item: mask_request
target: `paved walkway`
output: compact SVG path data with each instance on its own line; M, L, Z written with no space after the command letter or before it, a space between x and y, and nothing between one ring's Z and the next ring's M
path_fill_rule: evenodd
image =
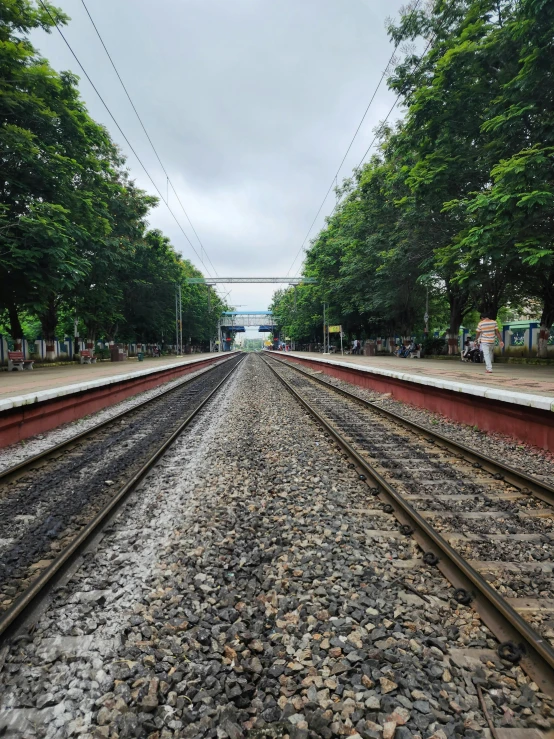
M157 366L162 367L197 360L206 357L214 357L214 354L193 354L182 357L176 357L146 358L143 362L139 362L135 359L130 359L124 362L101 362L89 365L82 365L78 364L37 368L30 371L26 370L22 371L0 372L0 401L5 399L57 388L109 378L119 375L128 375L147 370L155 370Z
M528 365L496 363L493 368L493 375L486 374L484 364L464 363L458 360L408 359L403 359L392 356L369 357L359 356L324 355L316 352L294 352L291 354L311 358L317 358L332 362L341 362L362 366L368 369L374 368L424 377L437 378L453 381L463 385L479 386L552 397L554 393L554 366Z

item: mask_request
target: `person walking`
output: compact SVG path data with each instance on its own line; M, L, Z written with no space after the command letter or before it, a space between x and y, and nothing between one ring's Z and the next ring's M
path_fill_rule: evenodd
M492 361L496 337L497 337L501 348L504 346L501 335L495 320L491 319L486 312L481 313L481 319L477 327L476 338L476 342L480 341L481 350L483 354L486 369L486 373L492 373Z

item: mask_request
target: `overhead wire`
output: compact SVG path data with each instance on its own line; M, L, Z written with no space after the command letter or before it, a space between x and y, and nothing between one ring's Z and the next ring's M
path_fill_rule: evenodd
M369 152L372 148L382 132L383 128L403 93L399 93L388 112L385 118L381 123L375 135L360 161L355 169L355 170L359 170L362 166ZM414 68L412 73L415 73L418 69L425 55L436 37L436 33L427 44ZM342 201L339 197L330 216L332 216Z
M368 113L379 89L393 60L400 42L399 40L395 45L388 61L366 108L349 144L338 168L312 222L300 247L287 273L288 276L301 253L318 218L333 187L337 180L341 169ZM415 4L411 12L411 16L416 12L422 0L416 0ZM392 108L387 115L387 120L392 110ZM370 147L374 144L375 138Z
M399 92L394 102L380 126L373 139L360 161L356 169L360 168L364 162L369 152L382 132L383 127L386 123L392 112L396 106L403 93ZM420 56L416 65L413 70L412 74L417 72L422 61L431 45L436 37L436 35L430 40Z
M384 126L392 113L403 93L399 92L385 118L381 123L371 142L357 166L355 170L359 170L362 166L368 154L380 136ZM428 43L421 55L413 71L414 74L417 71L425 55L436 37L436 34ZM334 214L340 204L341 200L339 197L330 216ZM317 218L317 214L310 228L310 232ZM299 255L298 253L295 260L295 262ZM299 269L300 272L301 267Z
M218 276L217 272L187 212L180 199L165 167L151 138L134 103L109 51L98 28L95 23L87 6L85 0L81 0L82 4L111 64L141 126L166 178L166 182L172 189L183 212L186 217L193 232L201 248L212 268L216 276Z
M180 230L210 277L212 277L208 268L205 264L189 237L186 233L170 206L139 156L99 91L95 85L67 39L60 28L57 21L43 1L39 0L38 1L52 21L69 50L106 110L138 162L142 168L158 194L161 200L166 206Z

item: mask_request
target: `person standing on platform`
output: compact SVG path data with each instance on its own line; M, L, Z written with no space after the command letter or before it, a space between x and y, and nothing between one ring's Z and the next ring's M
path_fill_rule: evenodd
M489 318L487 313L481 313L481 319L477 327L476 342L480 341L487 373L492 373L492 361L496 337L498 338L501 349L504 345L501 335L495 320Z

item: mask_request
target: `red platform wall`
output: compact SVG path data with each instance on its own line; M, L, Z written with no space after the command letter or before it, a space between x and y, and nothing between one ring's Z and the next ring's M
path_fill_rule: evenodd
M476 396L466 393L442 389L372 373L364 370L313 361L307 358L294 357L290 355L282 355L286 360L295 362L347 382L382 393L390 393L397 400L417 406L445 416L455 421L477 427L483 430L511 436L522 441L554 452L554 413L548 411Z
M198 370L224 358L220 353L214 356L191 364L182 365L150 374L128 379L91 389L66 395L60 397L7 410L0 413L0 447L4 447L61 425L78 419L132 396L158 386L164 383Z

